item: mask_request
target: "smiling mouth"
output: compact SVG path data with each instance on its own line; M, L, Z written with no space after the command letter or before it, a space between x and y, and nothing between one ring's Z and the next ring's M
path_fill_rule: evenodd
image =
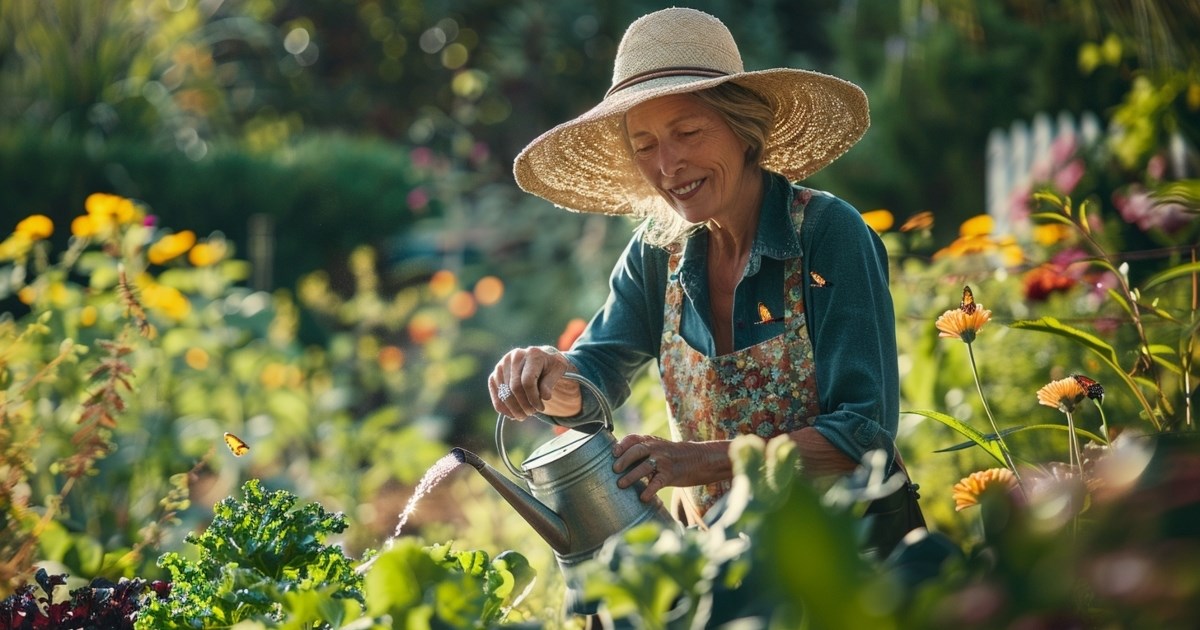
M669 189L672 194L678 196L683 196L697 189L705 180L703 178L692 182L682 187L678 188Z

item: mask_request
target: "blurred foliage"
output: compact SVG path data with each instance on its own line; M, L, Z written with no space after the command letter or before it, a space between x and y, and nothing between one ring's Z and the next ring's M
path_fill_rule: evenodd
M147 554L178 549L181 537L212 519L207 508L251 477L345 513L350 525L335 542L354 555L388 536L415 482L453 443L486 453L494 417L481 381L508 347L565 340L604 300L606 277L631 227L625 220L566 214L515 189L507 173L511 156L532 137L594 104L608 85L614 48L626 23L659 5L647 2L416 2L407 0L17 1L0 3L0 228L16 228L0 245L0 533L0 567L7 591L30 576L34 564L81 579L160 575ZM748 69L790 65L838 74L863 85L872 100L873 128L860 145L810 181L872 213L891 254L905 410L934 409L984 433L991 433L962 345L939 341L933 322L970 284L994 321L975 343L983 392L1001 430L1063 419L1035 402L1039 385L1080 372L1104 381L1108 398L1074 417L1079 429L1099 435L1151 428L1194 429L1199 85L1196 4L1106 0L971 2L928 0L793 3L713 1L693 4L723 18L741 44ZM950 427L906 412L897 436L935 534L934 548L963 548L966 561L876 565L855 556L852 500L834 506L808 487L768 488L757 474L741 519L707 535L634 532L596 571L605 596L629 619L675 613L676 595L738 615L914 627L1001 627L1060 618L1180 628L1180 603L1194 585L1177 567L1195 563L1195 549L1176 540L1197 501L1187 492L1190 454L1167 455L1134 485L1068 513L981 498L980 520L955 510L955 481L995 464L981 448L952 449L963 438ZM455 475L430 494L389 557L387 582L413 586L379 596L376 611L449 621L506 603L505 622L565 627L555 558L529 527L474 475ZM981 208L984 139L991 129L1054 111L1096 112L1108 123L1100 143L1054 147L1014 204L1011 234L996 233ZM669 435L656 373L647 369L616 416L619 431ZM1028 462L1059 462L1067 453L1064 429L1006 434L1013 452ZM516 606L492 587L520 578L501 550L518 550L539 578ZM226 430L246 439L251 451L240 459L223 449ZM1128 575L1181 586L1165 592L1140 591ZM749 598L743 610L728 602L761 592L796 606ZM740 455L754 471L761 457L752 448ZM1029 215L1058 211L1071 224ZM796 542L797 522L814 536Z

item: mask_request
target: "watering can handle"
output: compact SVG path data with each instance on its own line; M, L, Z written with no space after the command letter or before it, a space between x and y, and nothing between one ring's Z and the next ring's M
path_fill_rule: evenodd
M577 381L587 388L594 395L600 406L604 420L604 428L610 430L614 428L613 418L611 408L607 399L600 391L594 383L576 372L566 372L562 377ZM530 475L512 463L507 453L503 438L503 431L504 421L509 417L499 413L496 426L495 437L498 450L505 465L516 476L528 479Z

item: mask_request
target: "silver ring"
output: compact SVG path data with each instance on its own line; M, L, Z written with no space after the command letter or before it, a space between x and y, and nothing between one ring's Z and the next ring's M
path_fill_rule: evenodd
M497 391L497 396L501 401L505 401L512 396L513 393L512 390L508 384L500 384Z
M658 467L656 459L652 456L646 458L646 460L651 466L652 471L652 475L658 473Z

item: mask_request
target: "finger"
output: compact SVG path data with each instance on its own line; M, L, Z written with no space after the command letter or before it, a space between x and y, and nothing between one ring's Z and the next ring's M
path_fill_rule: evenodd
M666 483L661 474L654 474L647 483L645 488L639 496L640 500L645 503L649 503L659 501L657 495L659 491L666 487Z
M648 436L634 434L623 438L618 444L618 449L624 443L624 447L616 457L613 468L615 472L619 473L637 465L652 455L650 445L653 439ZM618 452L615 448L614 453Z
M539 401L545 401L551 399L553 391L559 380L567 371L568 363L554 346L542 346L537 349L544 355L547 364L544 370L544 375L539 384Z
M519 372L519 367L523 361L523 349L516 349L506 354L498 363L493 373L494 383L491 387L493 391L494 405L498 412L517 420L525 420L531 413L527 406L523 405L516 394L516 389L512 386L515 380L513 374Z
M641 479L646 479L650 480L660 475L661 471L658 463L651 458L645 458L634 465L617 481L620 488L626 488L634 484Z
M565 371L565 367L554 357L541 348L535 347L528 349L519 378L524 394L523 403L527 404L532 412L542 412L545 407L545 399L550 398L553 387Z
M615 446L613 452L615 457L620 458L631 448L645 441L645 436L635 434L631 434L622 438ZM617 473L624 469L624 465L620 470L616 470Z

